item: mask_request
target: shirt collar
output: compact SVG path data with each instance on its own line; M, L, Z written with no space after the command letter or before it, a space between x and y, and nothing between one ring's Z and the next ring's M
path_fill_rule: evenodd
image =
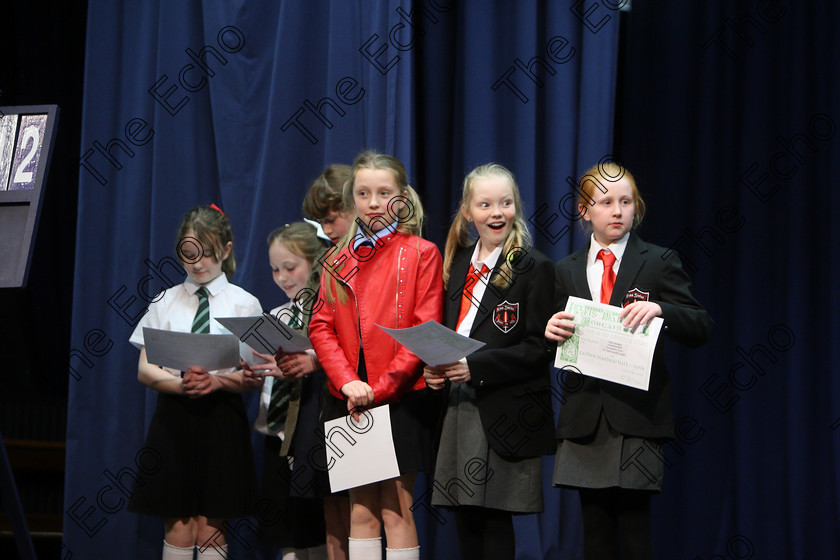
M363 243L370 242L375 246L377 245L377 241L385 238L397 230L398 221L394 221L394 222L369 237L365 236L365 228L359 228L357 233L353 241L353 248L356 249Z
M204 286L212 296L216 296L224 290L229 283L226 275L224 272ZM201 286L188 276L187 280L183 283L186 290L190 295L194 295Z
M484 261L479 261L478 258L481 246L480 238L476 244L471 260L472 267L480 270L482 264L487 266L491 271L496 264L501 253L502 247L500 246L496 247L487 257Z
M620 239L612 243L608 246L604 248L615 255L616 261L620 261L625 251L630 234L630 232L628 232ZM602 248L600 244L595 240L594 233L590 236L589 252L588 250L587 261L590 264L596 262L598 254Z
M321 239L327 242L327 244L331 246L333 244L331 239L324 233L323 228L320 222L308 219L309 218L303 218L303 221L311 225L316 228L316 236Z

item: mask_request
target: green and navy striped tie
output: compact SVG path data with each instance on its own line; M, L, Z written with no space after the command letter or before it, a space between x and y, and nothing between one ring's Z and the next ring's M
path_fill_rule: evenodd
M209 328L210 324L209 308L208 293L206 287L200 287L195 293L199 299L199 303L192 325L191 332L196 333L209 334L210 330ZM181 370L181 377L184 377L185 372Z
M210 323L209 306L208 293L206 287L201 287L195 292L199 299L199 303L193 322L191 330L192 333L199 333L210 334Z

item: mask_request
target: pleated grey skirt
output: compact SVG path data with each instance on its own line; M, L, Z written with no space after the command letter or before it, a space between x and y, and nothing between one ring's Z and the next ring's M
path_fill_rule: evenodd
M576 488L610 488L615 487L656 492L661 492L664 471L664 460L660 441L636 437L625 436L615 431L609 423L602 409L595 433L586 438L562 440L558 443L553 478L553 486Z
M537 513L543 510L540 457L510 461L498 455L489 445L482 426L473 388L465 383L452 384L437 457L432 505L444 507L473 506L497 509L517 513Z

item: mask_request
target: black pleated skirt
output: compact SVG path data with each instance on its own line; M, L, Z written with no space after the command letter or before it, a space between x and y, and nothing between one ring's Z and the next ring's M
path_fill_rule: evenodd
M224 391L218 391L204 397L192 399L179 395L159 394L157 405L144 446L155 451L160 456L160 469L152 474L143 474L137 478L128 509L133 512L171 518L180 518L201 515L211 518L228 518L252 515L257 493L256 475L248 423L241 395Z

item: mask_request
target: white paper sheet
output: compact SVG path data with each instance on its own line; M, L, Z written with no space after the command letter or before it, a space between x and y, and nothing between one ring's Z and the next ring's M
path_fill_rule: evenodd
M623 327L618 316L621 308L570 296L565 310L574 316L575 333L557 348L555 367L572 369L585 375L648 391L654 350L663 322L662 318L656 317L646 325L638 328L633 332Z
M255 355L252 348L246 344L239 340L238 341L239 353L241 358L250 366L253 366L258 363L265 363L263 359Z
M198 366L210 371L230 368L239 366L239 351L237 338L231 335L205 334L178 332L143 327L143 332L145 349L148 362L159 366L172 368L176 370L185 371L192 366Z
M453 363L467 356L486 344L459 334L435 321L430 320L420 325L404 329L394 329L378 326L401 344L411 351L421 360L431 366Z
M357 423L350 415L324 423L326 452L331 491L335 492L397 477L400 476L391 429L389 404L363 411Z
M268 313L261 316L247 317L237 317L215 318L218 322L254 350L263 353L275 354L278 348L282 347L285 352L301 352L312 347L310 340L305 336L291 328L283 320L282 314L279 321Z

